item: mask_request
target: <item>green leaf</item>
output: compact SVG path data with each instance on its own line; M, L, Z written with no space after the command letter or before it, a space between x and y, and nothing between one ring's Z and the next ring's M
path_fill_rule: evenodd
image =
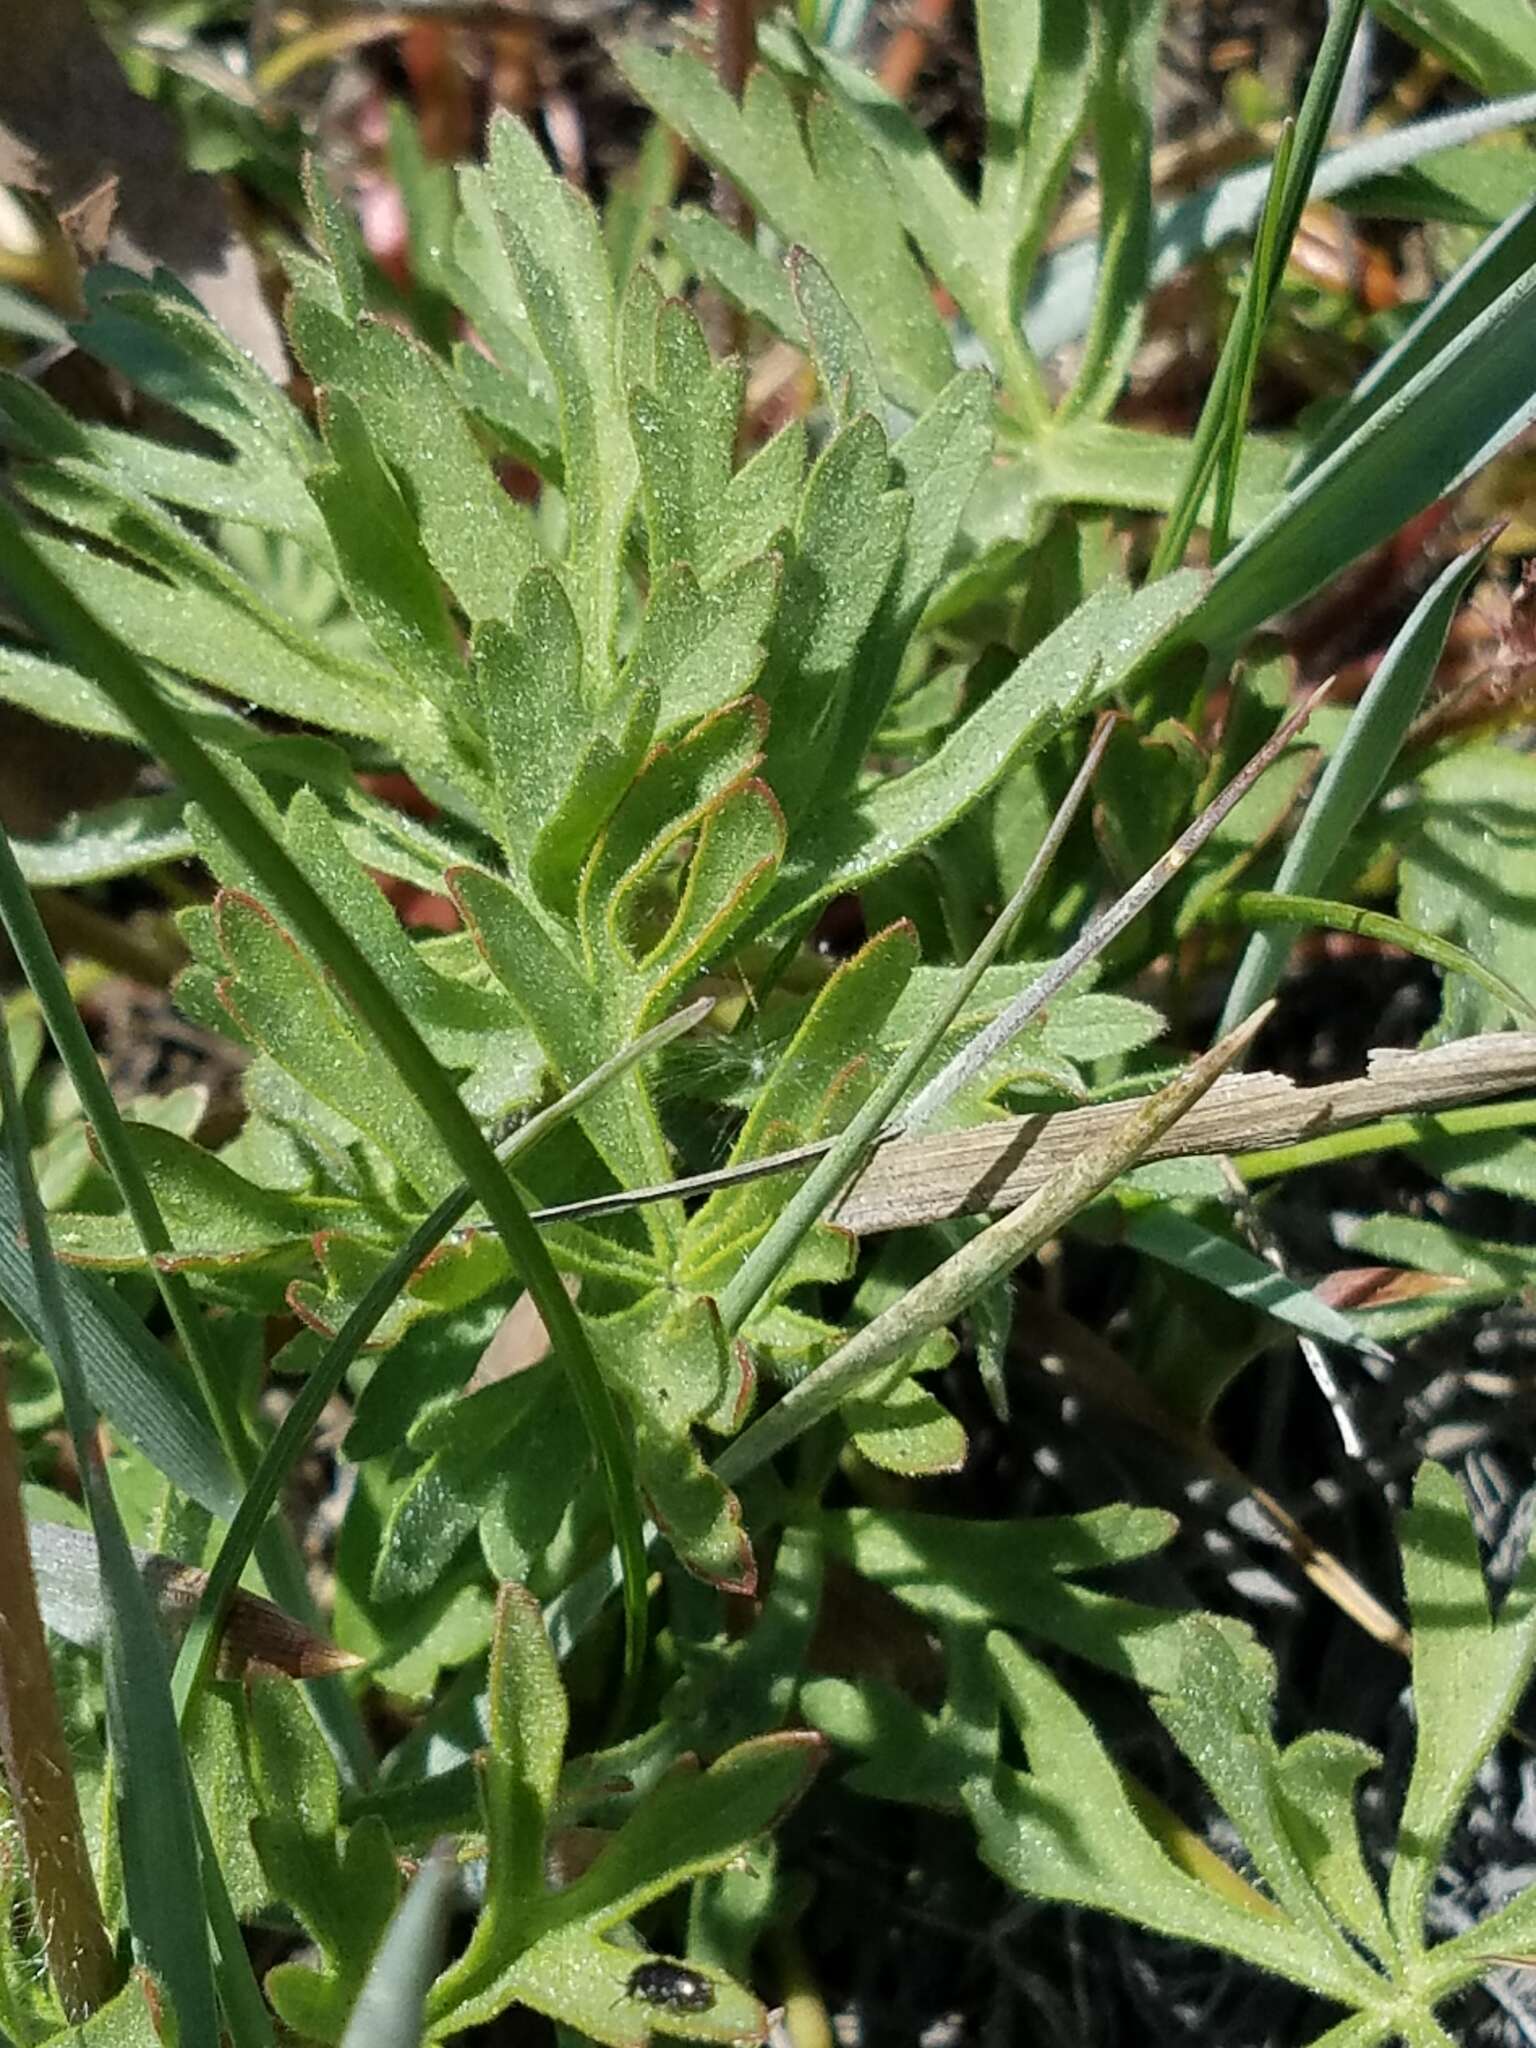
M885 779L858 802L816 820L797 841L760 921L765 928L787 924L829 897L889 870L913 851L935 839L1018 765L1075 719L1124 687L1129 676L1197 611L1201 579L1191 571L1129 594L1120 585L1105 585L1040 644L958 728L935 754L901 776Z
M534 1570L591 1467L577 1414L557 1374L546 1368L531 1370L468 1395L434 1419L437 1426L413 1433L413 1443L431 1453L392 1503L375 1563L371 1591L380 1602L427 1594L446 1571L460 1545L485 1518L494 1518L496 1546L503 1562L521 1561L525 1573Z
M1028 1755L1028 1771L998 1769L989 1782L975 1780L965 1788L965 1801L977 1828L983 1860L1020 1891L1110 1911L1177 1939L1216 1946L1336 1999L1350 2002L1356 1973L1340 1966L1330 1947L1321 1952L1285 1920L1237 1904L1230 1893L1218 1891L1179 1868L1147 1827L1090 1723L1050 1674L1007 1638L993 1637L990 1644L1005 1702Z
M888 393L915 413L932 399L952 374L951 350L921 273L911 255L886 169L845 115L826 99L812 98L803 131L784 83L764 67L753 71L739 107L700 59L684 51L665 56L632 39L617 52L621 66L634 89L708 160L725 171L761 216L771 222L784 241L810 249L834 284L874 352ZM781 330L794 339L799 326L791 295L774 286L778 308L789 324Z
M431 2038L488 2020L515 2002L526 2004L607 2043L643 2045L660 2017L654 2007L626 1994L636 1952L611 1945L603 1937L672 1890L739 1857L798 1795L821 1755L818 1739L802 1734L767 1736L731 1749L704 1774L685 1768L669 1773L646 1794L594 1864L557 1893L544 1888L542 1834L559 1777L566 1705L539 1609L519 1587L503 1590L492 1684L491 1743L484 1769L491 1862L487 1906L466 1955L439 1980L428 2001ZM666 2030L705 2040L733 2040L760 2024L754 2000L706 1969L716 1998L699 2014L666 2014Z
M321 1967L283 1962L268 1972L265 1989L285 2023L320 2042L338 2043L399 1897L399 1880L388 1830L376 1816L361 1819L338 1847L338 1796L334 1764L299 1687L288 1681L267 1678L252 1689L249 1702L253 1771L264 1811L251 1825L256 1850L276 1896L295 1912L320 1950Z
M844 426L862 411L878 418L881 412L878 372L872 351L824 269L807 250L791 250L789 264L792 288L801 312L821 393L838 426Z
M797 306L784 266L700 207L686 206L668 213L664 225L667 241L692 274L709 279L744 312L785 338L801 336L802 330Z
M489 1684L489 1744L479 1768L488 1847L486 1899L469 1946L438 1987L437 2002L455 2002L514 1963L524 1947L544 1890L544 1841L564 1755L568 1723L565 1695L538 1605L521 1585L503 1585L498 1599Z
M779 594L780 560L776 555L753 558L728 571L709 589L704 589L686 560L659 572L651 586L645 616L625 671L626 678L655 688L659 704L657 729L663 735L693 723L753 689L765 661L765 642Z
M1009 280L1009 312L1016 312L1049 228L1055 203L1070 166L1072 150L1086 118L1093 75L1094 40L1092 14L1085 0L1048 0L1048 4L1024 4L1024 0L981 0L976 17L988 120L988 139L982 179L981 212L1014 242Z
M771 25L760 35L760 48L786 71L825 91L840 127L888 182L904 225L985 346L998 375L1028 428L1043 429L1050 413L1039 373L1013 317L1014 238L972 204L905 108L861 68L822 49L814 50ZM814 239L784 225L784 239L806 243L821 260L874 347L888 392L911 411L920 409L890 374L872 312L853 292L850 279ZM762 211L779 225L771 192ZM863 207L848 217L863 226L869 215ZM923 397L932 398L939 386L933 382ZM813 96L813 114L824 102Z
M187 287L162 268L151 285L134 273L105 264L92 271L87 286L89 321L74 331L81 347L119 370L136 387L207 428L266 467L277 457L304 474L317 457L315 437L287 394L208 315Z
M1218 1630L1208 1622L1192 1628L1177 1693L1155 1701L1157 1713L1241 1834L1242 1842L1261 1880L1316 1957L1314 1968L1329 1966L1341 1981L1358 1974L1366 1998L1377 1988L1312 1880L1309 1849L1295 1843L1289 1830L1295 1807L1281 1804L1278 1787L1280 1756L1269 1727L1273 1690L1240 1668Z
M673 566L686 563L706 588L734 558L727 548L741 513L728 509L744 488L733 474L737 429L745 382L744 366L735 360L714 364L695 314L680 302L668 299L646 323L652 330L648 361L630 372L629 409L633 442L637 454L652 582ZM764 533L764 544L787 518L781 517Z
M261 459L248 455L231 460L176 447L142 434L76 419L34 382L6 374L0 377L0 431L19 456L33 461L75 457L112 471L133 491L210 519L230 520L287 536L324 561L330 553L325 528L305 493L301 472L264 447Z
M166 1222L173 1249L155 1256L173 1270L219 1269L248 1262L294 1271L310 1264L309 1234L327 1219L324 1211L254 1186L202 1147L167 1131L136 1123L124 1131ZM70 1263L118 1269L141 1267L149 1257L135 1221L126 1214L109 1216L61 1215L56 1226L58 1250Z
M841 687L843 703L836 740L816 786L818 807L843 803L862 771L919 621L943 570L974 489L984 474L993 436L993 401L989 384L977 373L966 371L952 380L891 450L894 483L899 485L911 504L896 568L870 624L851 659L851 671Z
M911 1371L940 1370L956 1347L953 1342L930 1342L914 1362L901 1364L895 1385L883 1390L878 1386L848 1399L840 1411L860 1454L883 1470L911 1477L958 1471L964 1463L968 1446L964 1425L933 1394L910 1378Z
M1097 295L1083 357L1066 404L1066 412L1100 416L1114 405L1140 335L1150 257L1152 108L1163 0L1109 0L1099 14L1099 45L1090 101L1102 198Z
M307 485L327 524L346 595L383 659L410 685L450 712L463 707L465 669L438 577L422 545L418 523L375 443L366 414L349 394L334 386L324 393L324 429L331 462L312 473Z
M912 507L905 494L891 489L891 463L885 433L874 417L864 413L839 432L818 457L806 484L760 689L770 708L766 769L775 792L793 818L803 809L821 778L828 744L836 738L850 666L896 565Z
M569 518L569 540L564 575L583 639L590 701L600 704L612 689L612 657L623 587L623 544L639 476L613 356L613 290L595 216L588 202L550 169L526 125L505 116L492 125L489 183L505 245L534 331L556 382L560 411L563 490Z
M693 1440L689 1426L703 1417L738 1410L740 1366L726 1345L713 1301L658 1288L628 1310L592 1322L592 1339L615 1392L631 1413L637 1471L653 1517L683 1564L696 1575L727 1590L751 1593L756 1587L756 1565L736 1497L709 1469Z
M507 617L514 591L540 554L529 515L504 492L470 430L446 374L425 350L393 329L366 317L348 325L302 291L290 302L289 323L294 346L306 370L320 387L342 389L366 415L370 437L395 475L419 523L420 540L434 566L472 621Z
M1460 748L1423 771L1412 803L1393 821L1400 850L1399 908L1407 922L1463 947L1501 977L1518 983L1529 970L1534 934L1531 889L1536 886L1536 762L1500 746L1486 744ZM1453 1038L1503 1026L1507 1005L1478 984L1459 975L1445 982L1437 1038Z
M54 468L46 492L30 484L28 494L54 516L80 524L155 563L172 581L146 575L123 563L52 535L36 535L38 551L103 623L130 640L145 658L212 685L239 701L335 730L370 735L386 730L409 748L412 722L385 673L340 657L284 620L214 557L150 507L108 498L106 485Z
M1444 1468L1425 1462L1416 1479L1412 1509L1402 1519L1401 1540L1412 1631L1416 1741L1414 1766L1404 1803L1387 1899L1393 1928L1408 1953L1422 1953L1424 1903L1449 1834L1480 1766L1517 1707L1536 1661L1536 1560L1527 1552L1494 1620L1490 1618L1473 1525L1459 1483Z
M16 858L27 881L34 889L78 886L189 858L195 849L183 821L183 802L177 795L154 797L129 797L86 811L71 812L46 838L15 841Z
M831 1551L926 1618L950 1624L1014 1625L1145 1687L1172 1691L1194 1618L1090 1591L1074 1583L1076 1575L1136 1559L1162 1548L1172 1533L1170 1519L1158 1511L1116 1507L1081 1516L987 1523L920 1514L857 1509L824 1514L818 1519ZM1263 1657L1244 1628L1225 1623L1248 1665Z
M1504 8L1495 0L1380 0L1379 11L1390 27L1407 40L1433 54L1488 95L1529 90L1536 82L1536 25L1525 10Z
M317 1098L367 1135L427 1202L439 1199L457 1178L452 1160L429 1117L355 1026L350 1015L294 941L254 899L226 889L216 901L218 937L232 971L221 995L242 1030Z

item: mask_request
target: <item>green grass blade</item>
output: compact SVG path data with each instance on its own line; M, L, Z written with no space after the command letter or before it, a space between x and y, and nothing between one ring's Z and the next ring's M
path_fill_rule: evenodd
M1138 1250L1215 1289L1310 1336L1382 1356L1380 1346L1360 1330L1352 1320L1230 1238L1165 1203L1134 1210L1122 1221L1123 1239Z
M1363 8L1363 0L1345 0L1332 9L1294 128L1284 127L1273 162L1248 278L1195 437L1188 481L1180 504L1159 541L1150 574L1164 575L1181 560L1205 496L1209 475L1220 467L1212 534L1213 558L1224 552L1251 389L1265 329L1324 145Z
M914 1081L1015 929L1076 814L1112 729L1112 720L1102 721L1087 755L1018 888L978 944L951 991L906 1048L886 1078L838 1136L733 1275L719 1298L719 1310L727 1336L736 1334L776 1280L803 1237L862 1164Z
M423 1863L388 1927L342 2037L341 2048L421 2048L426 1993L441 1966L448 1921L456 1882L456 1867L451 1844L443 1844Z
M1249 1186L1321 1164L1328 1164L1389 1149L1410 1149L1429 1140L1526 1129L1536 1124L1536 1098L1524 1097L1513 1100L1390 1118L1276 1149L1232 1155L1234 1165Z
M1444 569L1394 639L1332 755L1282 862L1274 888L1279 895L1315 896L1322 891L1352 832L1378 795L1394 763L1440 657L1452 619L1464 593L1484 565L1491 542L1485 542ZM1227 994L1220 1029L1229 1029L1275 989L1289 950L1289 935L1278 929L1254 935Z
M724 1482L735 1485L804 1434L885 1366L961 1313L988 1286L1030 1256L1125 1171L1197 1101L1257 1034L1258 1018L1248 1020L1147 1101L1112 1134L1089 1147L1018 1208L990 1224L894 1304L872 1320L786 1392L779 1401L722 1451L713 1468Z
M1240 350L1234 352L1233 397L1222 423L1218 441L1216 494L1210 521L1210 558L1218 562L1229 548L1239 469L1270 303L1283 271L1286 245L1281 242L1283 209L1289 171L1295 152L1295 127L1288 120L1282 128L1274 162L1274 179L1271 189L1277 203L1267 204L1256 242L1250 281L1271 279L1268 292L1245 293ZM1197 514L1203 490L1193 503Z
M495 1227L532 1295L571 1384L596 1454L614 1533L625 1567L626 1663L635 1669L643 1652L646 1617L644 1544L632 1457L611 1390L604 1379L582 1324L524 1207L454 1086L365 954L207 752L186 730L127 647L98 623L48 565L9 506L0 509L5 580L22 608L45 635L71 655L171 770L189 797L210 811L223 835L281 905L287 919L333 975L357 1014L423 1107Z
M1445 348L1504 291L1536 266L1536 199L1514 213L1490 235L1427 304L1393 346L1380 356L1304 453L1290 480L1299 484Z
M1536 356L1536 274L1533 268L1511 284L1306 478L1222 563L1205 598L1181 631L1221 660L1264 621L1304 599L1474 472L1536 418L1536 382L1530 371Z
M1460 147L1501 129L1519 127L1536 119L1536 93L1525 93L1416 122L1342 147L1322 158L1309 197L1315 201L1337 197L1354 187L1413 165L1441 151ZM1270 181L1269 165L1261 164L1241 170L1156 209L1149 285L1156 290L1197 259L1254 233ZM1092 239L1084 237L1057 250L1040 267L1024 323L1029 342L1042 358L1084 334L1094 299L1097 255Z
M221 1519L229 1519L238 1504L239 1487L212 1431L190 1397L169 1353L157 1343L114 1291L94 1275L60 1268L57 1278L75 1330L91 1399L123 1438L138 1447L177 1488ZM19 1192L9 1154L0 1147L0 1301L38 1343L47 1343L48 1325L23 1243L24 1231Z
M209 1666L216 1645L218 1620L295 1463L308 1447L315 1426L351 1364L410 1277L472 1205L473 1193L466 1184L449 1195L425 1218L373 1281L304 1381L250 1481L214 1561L197 1611L182 1644L173 1679L177 1714L183 1716ZM503 1142L496 1153L503 1167L643 1058L695 1026L712 1006L706 997L664 1020L578 1082L555 1102L526 1121Z
M1185 475L1178 495L1161 532L1149 566L1149 580L1165 576L1182 561L1225 448L1240 440L1254 363L1262 337L1262 321L1257 314L1267 249L1273 246L1280 219L1284 170L1293 149L1288 128L1277 152L1259 224L1255 255L1191 442ZM1220 487L1212 520L1213 550L1218 515L1229 524L1236 480L1229 480L1225 508Z
M133 1940L164 1989L182 2041L212 2043L218 2039L217 2005L199 1872L202 1867L190 1784L170 1699L167 1663L149 1597L137 1572L107 1476L91 1403L30 1160L8 1037L0 1031L0 1110L26 1231L35 1284L101 1564L109 1624L103 1659L108 1730L117 1789L117 1817Z
M185 1277L155 1256L175 1250L171 1236L97 1060L6 834L0 827L0 917L29 982L146 1253L150 1269L189 1364L205 1416L211 1417L226 1462L242 1484L250 1480L258 1455L239 1414L230 1377L214 1355L200 1307ZM303 1567L292 1538L282 1525L263 1530L259 1562L270 1593L293 1613L319 1626ZM372 1762L359 1714L345 1689L329 1684L315 1689L316 1707L356 1775L366 1775ZM158 1468L164 1469L154 1444L141 1445Z
M1450 972L1461 973L1476 981L1516 1016L1536 1028L1536 1004L1509 980L1487 967L1463 947L1394 916L1344 903L1310 896L1266 891L1244 891L1229 899L1219 899L1207 915L1214 921L1228 917L1239 924L1283 925L1292 933L1297 927L1311 926L1345 932L1402 948Z

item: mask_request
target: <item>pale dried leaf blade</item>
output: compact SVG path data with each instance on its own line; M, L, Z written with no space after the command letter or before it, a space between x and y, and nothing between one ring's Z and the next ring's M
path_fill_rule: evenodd
M1278 1074L1225 1075L1195 1108L1147 1149L1145 1160L1267 1151L1392 1116L1414 1115L1490 1099L1536 1086L1536 1034L1493 1033L1420 1052L1378 1051L1362 1079L1305 1088ZM860 1235L1018 1205L1066 1162L1140 1112L1140 1103L1128 1102L1011 1119L970 1130L891 1142L880 1150L834 1214L835 1223Z
M277 1671L299 1679L312 1679L356 1669L362 1661L260 1597L237 1589L229 1604L220 1637L219 1675L235 1679L257 1671ZM52 1631L79 1646L94 1647L102 1641L104 1606L96 1548L89 1532L60 1524L33 1521L29 1527L29 1541L44 1620ZM161 1554L134 1549L133 1557L163 1628L177 1640L195 1613L208 1575L202 1570Z

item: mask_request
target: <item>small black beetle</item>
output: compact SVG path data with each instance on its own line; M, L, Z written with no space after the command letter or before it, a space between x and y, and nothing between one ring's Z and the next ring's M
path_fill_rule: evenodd
M653 1958L637 1965L629 1975L626 1985L626 1995L649 2005L676 2012L702 2012L714 2007L716 1993L709 1980L693 1969L661 1958Z

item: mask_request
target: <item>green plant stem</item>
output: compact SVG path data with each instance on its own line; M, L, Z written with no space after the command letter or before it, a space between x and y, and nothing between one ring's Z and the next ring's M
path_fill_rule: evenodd
M289 1473L350 1366L414 1272L472 1205L472 1192L466 1184L448 1195L418 1226L371 1283L304 1382L250 1480L212 1566L197 1610L182 1643L172 1683L178 1714L182 1715L212 1666L219 1619ZM542 1138L553 1125L571 1115L642 1058L697 1025L712 1007L712 998L702 998L648 1031L510 1134L496 1150L502 1166Z
M8 835L0 826L0 917L131 1218L207 1413L230 1466L243 1488L257 1468L258 1453L240 1417L233 1378L216 1358L199 1305L186 1278L163 1255L173 1254L175 1245L74 1004L67 981L19 867ZM272 1597L296 1615L317 1621L302 1565L290 1532L281 1523L262 1527L258 1561ZM320 1714L357 1776L366 1779L373 1769L369 1745L354 1705L343 1688L328 1685L314 1689Z
M1458 605L1487 556L1492 536L1443 569L1397 634L1335 748L1281 864L1275 885L1277 894L1314 897L1321 893L1359 822L1382 789L1410 729L1442 651ZM1282 933L1260 933L1249 943L1229 988L1220 1023L1227 1028L1277 985L1289 945Z
M1213 474L1226 449L1233 478L1218 490L1217 520L1229 524L1237 458L1246 425L1246 400L1270 308L1278 290L1329 128L1348 57L1364 8L1364 0L1339 0L1332 10L1305 92L1290 148L1283 144L1272 163L1253 259L1193 440L1184 487L1159 539L1148 573L1150 581L1172 571L1183 558Z
M980 1074L982 1070L1083 967L1107 948L1178 874L1305 725L1329 687L1326 683L1285 720L1235 777L1141 877L1085 929L1081 937L946 1064L921 1090L907 1110L905 1128L919 1129Z
M135 1565L106 1472L104 1452L30 1157L7 1032L0 1030L0 1115L16 1185L37 1296L101 1566L106 1608L103 1670L110 1769L116 1774L115 1808L134 1940L162 1982L182 2041L212 2042L217 2036L217 2008L203 1899L204 1889L223 1885L221 1868L202 1863L194 1814L195 1799L170 1702L168 1676L152 1604Z
M1210 522L1210 559L1217 563L1228 551L1241 455L1259 361L1266 308L1255 309L1246 299L1247 313L1233 377L1235 392L1224 418L1224 428L1218 448L1216 492ZM1266 205L1255 250L1254 267L1257 276L1279 279L1284 266L1276 267L1276 245L1279 229L1277 210ZM1273 172L1274 189L1284 192L1295 143L1295 122L1284 121L1276 147Z
M51 1979L67 2019L81 2023L115 1992L119 1977L113 1946L104 1923L82 1825L70 1753L59 1712L31 1562L20 1485L20 1464L9 1415L4 1357L0 1354L0 1661L0 1762L21 1841L36 1920Z
M645 1557L632 1457L614 1399L569 1297L528 1213L456 1089L363 951L204 747L191 735L126 646L100 624L45 562L10 506L0 504L0 553L6 581L23 609L56 646L67 649L153 752L170 768L188 796L209 811L232 848L276 899L300 935L330 970L357 1015L422 1105L524 1279L571 1385L597 1458L625 1580L626 1668L638 1668L646 1630Z
M961 1313L986 1287L1018 1265L1069 1224L1074 1215L1138 1160L1148 1147L1184 1114L1245 1049L1273 1007L1269 1004L1221 1040L1108 1138L1088 1148L1019 1208L996 1220L785 1393L779 1402L723 1451L713 1468L723 1481L734 1485L793 1442L881 1370Z
M1536 1125L1536 1097L1524 1097L1506 1101L1386 1119L1281 1148L1233 1155L1233 1164L1250 1185L1315 1166L1393 1149L1411 1149L1434 1139L1481 1135Z
M1525 1024L1536 1026L1536 1004L1511 982L1474 958L1466 949L1398 918L1350 904L1305 895L1255 890L1220 899L1202 913L1202 921L1291 928L1319 927L1361 936L1399 947L1445 969L1474 979Z
M976 947L949 994L924 1023L887 1077L814 1167L731 1278L720 1297L719 1310L727 1335L735 1335L775 1282L805 1234L862 1165L911 1086L1016 927L1076 815L1114 726L1113 715L1102 718L1088 752L1016 891Z

